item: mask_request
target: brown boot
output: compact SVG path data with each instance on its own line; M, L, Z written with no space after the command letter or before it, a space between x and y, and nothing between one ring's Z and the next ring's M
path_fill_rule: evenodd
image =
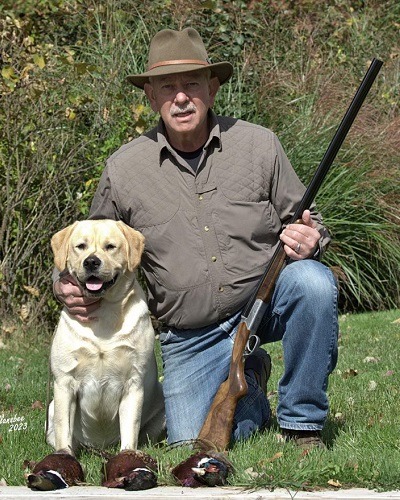
M298 447L305 450L309 450L317 448L321 449L325 449L326 447L321 438L321 432L319 431L299 430L295 430L282 428L281 430L282 434L286 441L291 441L295 443Z

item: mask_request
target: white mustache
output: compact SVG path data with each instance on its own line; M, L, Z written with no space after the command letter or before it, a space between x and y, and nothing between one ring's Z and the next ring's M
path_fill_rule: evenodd
M181 107L174 105L171 107L170 111L170 115L173 116L183 113L191 112L195 112L197 110L196 106L192 103L188 103L188 104L182 107Z

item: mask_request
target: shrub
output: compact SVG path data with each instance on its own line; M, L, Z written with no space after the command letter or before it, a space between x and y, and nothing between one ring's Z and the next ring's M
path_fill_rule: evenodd
M311 2L307 1L213 0L188 2L163 0L136 2L121 0L92 3L71 0L7 1L0 8L1 20L0 31L3 66L1 75L0 154L1 165L0 216L0 264L1 314L3 318L21 316L25 322L52 321L57 307L51 293L51 275L50 235L74 220L85 217L106 158L123 143L138 135L155 123L155 119L141 92L124 84L125 75L144 69L150 39L157 30L167 27L178 29L191 25L200 31L214 60L230 60L236 69L233 79L221 88L215 110L270 127L278 134L294 166L306 184L315 170L372 56L381 57L385 64L317 200L318 205L335 239L325 261L336 268L342 278L342 306L344 310L380 309L399 305L399 188L397 184L399 156L399 71L398 22L400 8L397 2L351 1Z

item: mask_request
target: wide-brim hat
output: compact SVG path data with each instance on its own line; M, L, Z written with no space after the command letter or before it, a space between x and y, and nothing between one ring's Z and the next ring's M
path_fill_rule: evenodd
M203 42L198 32L192 28L187 28L181 31L177 31L169 29L162 30L154 36L150 44L148 60L147 71L141 74L127 76L127 80L137 87L143 89L145 84L149 82L149 77L193 71L207 68L211 70L213 76L217 77L221 85L225 83L231 76L233 72L233 66L228 62L211 63Z

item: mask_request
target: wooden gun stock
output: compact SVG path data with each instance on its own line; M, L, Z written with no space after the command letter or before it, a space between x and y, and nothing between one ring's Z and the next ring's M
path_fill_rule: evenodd
M243 353L246 347L250 332L247 328L245 323L242 322L239 327L234 344L228 378L221 384L214 398L211 409L208 414L198 437L198 444L206 450L214 448L218 451L223 451L228 445L230 441L234 415L238 401L247 393L247 383L244 374L244 362ZM226 424L231 421L231 425Z
M219 451L225 450L230 444L234 416L237 403L247 392L247 385L244 374L244 355L249 338L256 333L266 307L272 296L276 281L286 262L286 256L282 243L279 243L275 252L261 279L259 284L243 311L241 321L235 339L228 378L219 388L198 437L198 446L209 449L213 447ZM310 207L346 136L382 65L382 62L374 58L327 150L292 218L291 223L301 220L303 212Z
M234 415L238 401L247 393L247 383L244 374L244 353L252 331L255 325L251 325L248 329L247 319L242 316L235 338L228 377L220 386L215 396L209 412L204 422L198 438L198 445L206 450L212 448L222 452L228 447L231 437ZM269 267L269 279L262 281L258 290L256 304L267 304L272 296L276 280L284 266L286 261L286 254L281 244L276 251ZM258 318L261 320L262 316Z

